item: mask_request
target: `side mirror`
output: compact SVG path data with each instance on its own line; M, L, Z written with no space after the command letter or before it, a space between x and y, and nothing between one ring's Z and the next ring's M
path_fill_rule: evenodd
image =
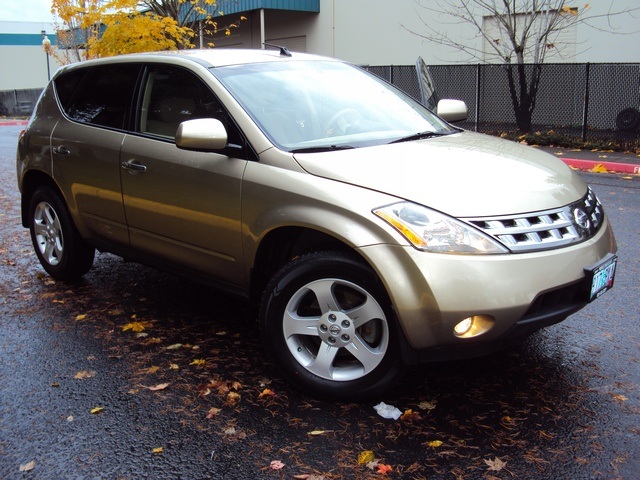
M438 102L436 112L441 118L449 122L454 122L466 120L468 116L468 110L465 102L459 100L443 99Z
M201 118L182 122L178 127L175 138L176 147L189 150L212 151L222 150L226 147L228 140L228 136L225 127L219 120L211 118Z

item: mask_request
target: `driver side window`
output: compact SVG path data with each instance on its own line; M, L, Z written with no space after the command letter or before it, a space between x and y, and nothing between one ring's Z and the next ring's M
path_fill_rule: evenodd
M145 82L139 128L141 132L173 140L180 123L186 120L201 118L216 118L224 124L229 136L229 143L240 143L239 135L235 127L229 120L227 115L219 101L202 81L189 71L179 68L167 66L154 66L149 69Z

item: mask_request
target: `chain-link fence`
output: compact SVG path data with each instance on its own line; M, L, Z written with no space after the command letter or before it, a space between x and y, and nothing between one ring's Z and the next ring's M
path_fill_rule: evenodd
M551 132L575 141L588 142L611 142L622 148L640 148L640 63L628 64L544 64L540 66L541 70L539 85L531 120L531 131ZM492 134L519 132L509 86L508 66L488 64L483 65L442 65L430 66L429 70L439 98L453 98L466 101L469 111L468 121L460 125L466 128ZM372 66L365 69L385 79L416 99L421 100L420 88L416 66ZM526 64L527 79L535 67Z

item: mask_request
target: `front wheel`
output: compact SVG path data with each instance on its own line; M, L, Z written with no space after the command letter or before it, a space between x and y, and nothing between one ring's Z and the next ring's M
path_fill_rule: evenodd
M262 337L267 350L288 377L300 388L317 396L345 400L361 400L378 396L396 381L403 368L399 353L395 320L386 292L374 272L366 265L349 255L341 253L319 252L294 259L273 278L265 291L260 313Z
M29 226L33 245L39 260L46 271L53 277L59 280L72 280L85 274L91 267L94 259L95 249L86 243L81 237L74 225L63 201L59 195L48 187L41 187L36 190L31 198L29 206Z

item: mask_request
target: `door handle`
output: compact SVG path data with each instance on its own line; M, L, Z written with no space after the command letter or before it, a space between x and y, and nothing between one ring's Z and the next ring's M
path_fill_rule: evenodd
M146 166L140 163L136 160L132 159L132 160L122 162L121 165L122 168L131 172L131 173L146 172L147 168Z
M62 145L61 146L53 147L53 151L55 154L64 155L70 155L70 150L66 147Z

